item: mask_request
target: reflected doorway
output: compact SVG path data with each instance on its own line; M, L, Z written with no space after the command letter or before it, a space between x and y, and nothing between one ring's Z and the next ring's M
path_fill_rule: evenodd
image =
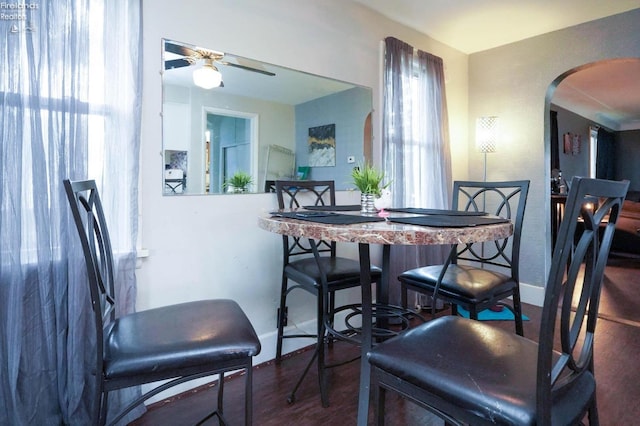
M243 113L235 113L227 110L205 109L205 166L205 192L210 193L222 193L227 192L225 182L237 172L244 172L250 174L255 182L257 171L253 164L255 156L252 147L257 146L256 136L257 117Z

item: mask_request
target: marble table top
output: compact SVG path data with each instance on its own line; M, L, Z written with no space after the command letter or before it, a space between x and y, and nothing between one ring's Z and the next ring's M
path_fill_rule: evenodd
M512 234L513 226L511 222L500 223L488 225L464 227L436 227L409 225L385 221L379 222L371 222L346 225L326 224L289 218L273 217L267 213L258 217L258 226L270 232L297 237L304 237L319 240L389 245L425 245L448 244L460 244L498 240L506 238ZM393 213L394 216L412 216L406 214L398 213Z

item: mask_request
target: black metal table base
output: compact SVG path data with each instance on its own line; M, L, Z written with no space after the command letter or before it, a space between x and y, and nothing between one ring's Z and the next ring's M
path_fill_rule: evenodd
M372 307L371 334L373 341L377 343L395 336L409 328L412 320L416 319L424 323L424 318L416 311L393 305L373 303ZM326 320L324 328L326 334L323 345L329 343L334 340L345 341L358 346L362 344L362 304L351 304L342 306L334 310L334 317L346 313L344 318L345 329L337 330ZM295 395L311 367L317 359L320 351L325 349L316 345L313 354L291 392L287 398L287 402L292 405L295 401ZM325 365L326 369L338 367L360 359L361 355L354 358L332 364ZM328 406L328 397L325 390L321 384L323 406Z

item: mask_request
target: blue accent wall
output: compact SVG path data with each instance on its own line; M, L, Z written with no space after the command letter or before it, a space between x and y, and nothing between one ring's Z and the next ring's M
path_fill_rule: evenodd
M364 138L364 128L366 117L371 111L372 100L370 90L366 88L356 87L345 91L301 104L295 106L296 122L295 136L296 140L296 166L308 166L309 149L308 144L309 128L335 123L336 156L336 165L332 167L312 167L308 178L314 180L336 180L336 190L341 189L353 188L350 178L352 167L365 162L362 157ZM347 158L354 155L356 163L352 164L347 163ZM335 176L340 176L339 181Z

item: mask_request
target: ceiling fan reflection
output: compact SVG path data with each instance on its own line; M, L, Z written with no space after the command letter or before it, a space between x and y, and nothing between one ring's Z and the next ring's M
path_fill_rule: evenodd
M184 58L165 60L165 70L183 67L197 64L199 61L204 60L205 64L213 66L213 62L218 64L237 68L270 76L275 76L275 73L262 69L246 65L224 61L225 53L199 48L192 48L167 41L165 41L165 52L173 53Z

